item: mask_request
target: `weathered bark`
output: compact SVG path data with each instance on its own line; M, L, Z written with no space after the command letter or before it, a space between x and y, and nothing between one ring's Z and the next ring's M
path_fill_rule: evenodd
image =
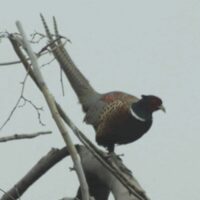
M90 196L97 200L107 200L110 192L112 192L116 200L139 200L140 198L130 194L130 193L109 170L106 169L84 146L76 145L77 150L80 156L82 165L84 170L89 187ZM5 194L2 196L1 200L10 200L17 199L22 196L27 189L33 184L51 168L67 156L69 156L69 153L66 147L59 149L53 149L42 158L36 164L28 173ZM114 162L116 166L122 169L125 176L128 176L130 181L142 190L141 186L138 183L131 174L129 170L125 167L120 159L114 156L109 158L109 162ZM81 200L81 194L79 189L76 196Z
M69 155L69 153L66 148L62 148L61 150L56 149L52 149L47 155L40 159L36 165L19 181L15 184L14 185L7 193L2 196L1 200L10 200L17 199L21 196L22 196L25 191L51 168L65 157Z
M79 153L82 160L82 165L84 169L85 173L88 178L88 180L92 180L92 182L90 183L96 184L96 188L94 184L93 186L93 190L96 195L95 198L99 200L107 200L106 195L106 191L111 191L116 200L137 200L141 199L140 197L130 194L130 193L127 189L118 179L95 158L84 146L79 146ZM143 191L143 189L132 175L131 171L124 166L121 159L115 155L108 157L108 162L112 163L112 165L116 165L122 171L123 175L127 177L131 183L137 187L138 187L138 190ZM99 190L98 186L102 186L101 185L105 188L102 191L98 191ZM103 198L101 195L105 195ZM99 192L99 195L97 195L98 192Z

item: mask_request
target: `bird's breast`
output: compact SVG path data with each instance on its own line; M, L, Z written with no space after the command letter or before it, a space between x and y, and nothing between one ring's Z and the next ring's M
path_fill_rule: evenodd
M112 143L115 144L125 144L133 142L138 139L146 133L151 126L152 122L151 120L142 122L134 118L131 114L125 113L120 113L122 114L117 117L112 119L110 119L102 124L98 127L97 132L96 139L99 144L105 146Z
M119 144L124 144L133 142L141 137L148 131L152 124L152 121L140 121L136 119L131 116L122 124L119 124L119 127L115 130L116 136L116 143Z

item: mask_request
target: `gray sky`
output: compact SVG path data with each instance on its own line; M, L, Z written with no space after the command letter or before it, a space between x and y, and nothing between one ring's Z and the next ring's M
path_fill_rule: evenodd
M161 97L167 110L167 115L160 112L155 113L153 127L143 138L132 144L117 147L117 153L124 153L124 161L133 172L152 200L158 199L167 200L200 200L200 193L199 174L200 164L199 158L200 126L199 120L200 100L199 86L200 62L200 2L196 0L146 0L136 1L130 0L122 1L106 0L96 1L89 0L81 1L71 1L67 0L53 1L40 0L31 1L23 0L19 1L1 0L0 14L0 31L16 32L15 21L20 20L27 33L31 33L36 30L43 33L43 30L39 16L40 11L44 14L49 23L51 23L51 16L56 16L62 34L71 39L72 43L68 45L68 49L74 61L98 91L103 92L114 90L122 90L138 96L142 94L154 94ZM37 114L29 105L16 111L12 119L1 132L1 136L17 133L29 133L44 130L52 130L54 135L42 137L29 141L18 141L0 144L0 188L7 190L23 176L35 163L53 147L62 147L64 144L51 117L41 94L29 79L26 87L25 96L39 106L43 106L45 111L42 115L42 119L46 124L45 128L38 125ZM58 199L64 196L74 196L78 185L76 175L68 169L72 164L69 158L56 166L28 190L22 198L31 200L40 199L44 200ZM82 122L83 114L75 96L67 81L65 81L66 95L62 98L59 76L58 66L56 61L42 70L52 92L73 120L87 135L94 142L94 132L92 128ZM20 83L25 75L24 69L19 65L0 68L0 89L1 93L0 108L1 112L0 123L2 124L11 110L20 94L21 87ZM17 60L10 45L5 39L0 44L0 62ZM76 143L76 137L72 137ZM44 59L40 64L45 63Z

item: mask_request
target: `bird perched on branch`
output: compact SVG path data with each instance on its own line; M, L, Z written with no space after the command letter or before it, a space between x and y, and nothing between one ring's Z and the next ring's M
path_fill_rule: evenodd
M107 148L109 152L113 152L115 144L125 144L130 143L138 139L146 133L150 128L152 124L152 114L154 111L161 110L165 112L165 109L160 98L152 95L142 95L140 99L132 95L128 94L124 92L116 91L101 94L94 90L87 79L86 79L73 62L74 61L70 60L69 64L64 70L68 78L70 83L74 90L82 106L83 110L86 114L84 120L87 124L91 124L94 128L96 132L96 140L98 144Z
M161 110L165 112L165 109L160 98L152 95L142 95L140 99L132 95L125 93L126 92L115 91L102 94L98 93L90 84L89 82L76 66L66 50L63 46L59 38L56 21L54 20L55 35L57 36L58 46L55 45L54 41L43 16L41 14L41 19L42 19L45 30L48 37L51 42L50 45L55 56L66 75L79 100L86 115L85 116L84 120L87 124L91 124L94 128L96 132L96 140L98 144L107 148L110 153L114 151L115 144L125 144L130 143L138 139L146 133L150 128L152 124L152 115L154 111Z

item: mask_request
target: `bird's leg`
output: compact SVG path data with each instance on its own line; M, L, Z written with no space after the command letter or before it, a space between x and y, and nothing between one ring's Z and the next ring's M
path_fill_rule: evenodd
M113 157L117 155L115 154L114 149L115 145L113 144L110 145L106 147L108 151L106 156L104 157L108 159Z
M114 144L110 144L112 145L107 146L108 154L113 154L114 153L114 149L115 145Z
M113 144L108 146L107 147L108 152L107 155L105 157L108 159L112 158L116 158L120 160L122 159L120 158L124 156L124 154L121 154L117 155L114 151L115 145Z

